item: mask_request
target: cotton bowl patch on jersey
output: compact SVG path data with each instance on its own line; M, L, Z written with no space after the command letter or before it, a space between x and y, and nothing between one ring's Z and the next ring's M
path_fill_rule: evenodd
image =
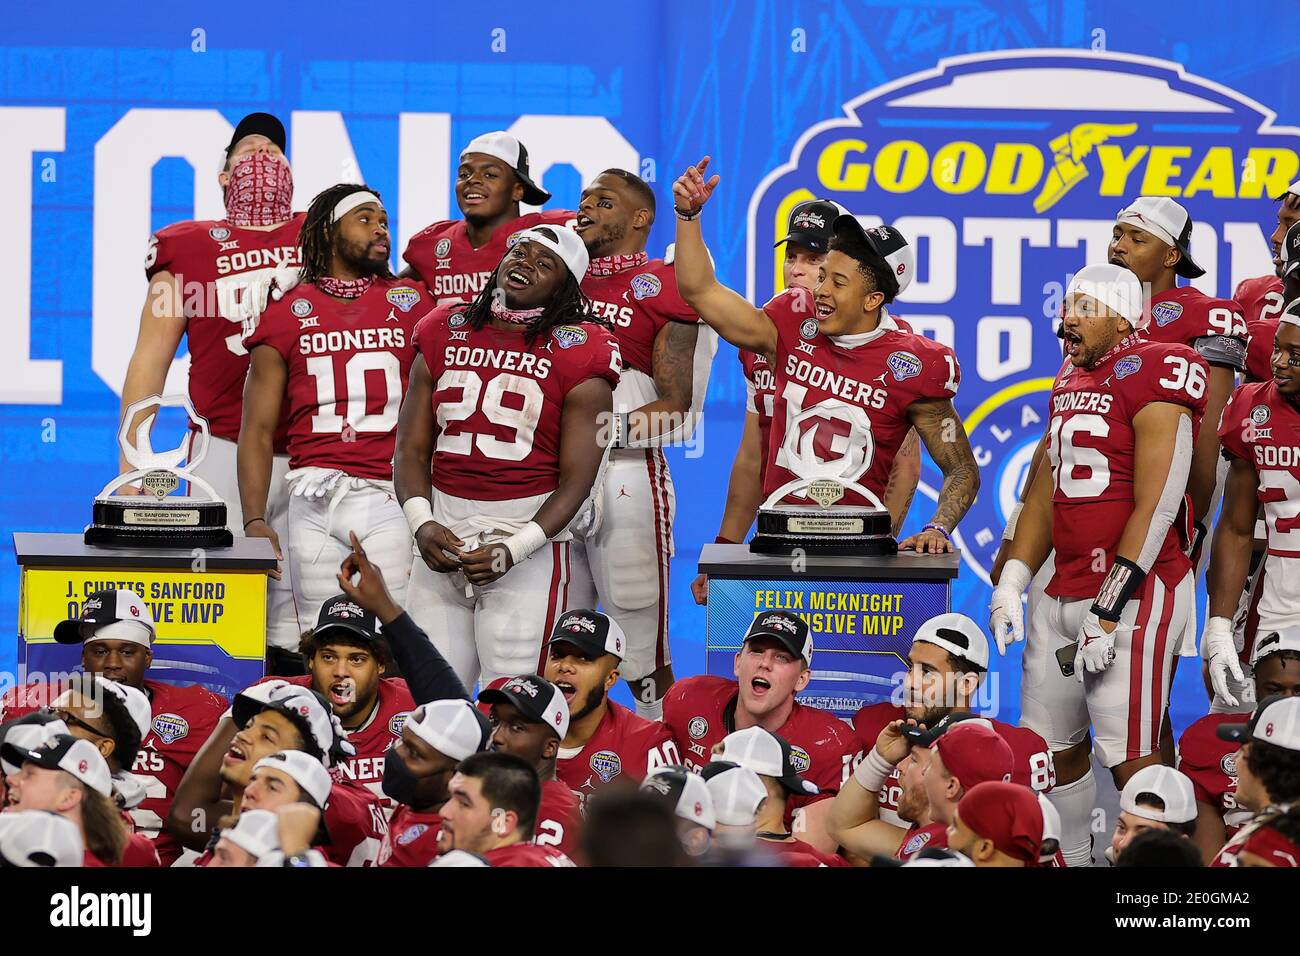
M189 732L188 722L182 717L173 713L165 713L156 716L151 724L154 732L164 744L170 744L187 736Z
M231 234L229 228L217 226L209 230L209 235L214 241L221 242L228 240Z
M709 725L707 719L702 716L695 716L687 723L688 734L694 739L699 739L703 737L708 733Z
M396 737L400 738L409 713L402 713L393 716L390 720L389 725L390 732Z
M1132 356L1120 359L1115 363L1114 370L1115 376L1121 380L1137 373L1141 369L1142 361L1140 356Z
M1183 304L1175 302L1163 302L1155 305L1151 308L1151 314L1158 327L1163 327L1178 319L1183 313Z
M427 824L420 823L412 826L401 834L397 839L397 843L402 846L408 845L414 842L427 832L429 828Z
M661 280L655 275L648 273L636 275L631 281L630 286L635 299L640 300L656 296L660 293L662 286Z
M445 258L450 250L451 246L451 241L447 238L442 238L436 243L434 253L437 258Z
M904 855L913 855L921 850L930 841L932 834L928 832L919 832L908 839L902 848L901 853Z
M887 359L887 365L897 381L901 382L910 378L919 376L923 367L920 359L912 353L904 351L899 351L890 354Z
M585 343L588 337L587 332L583 329L573 326L559 326L553 330L552 334L556 341L563 350Z
M303 298L299 298L294 300L290 307L292 314L299 318L305 317L311 313L313 309L313 305L310 300Z
M417 290L409 287L396 287L389 290L386 294L387 301L399 308L403 313L407 313L419 302L420 296Z
M589 765L592 771L596 773L603 783L607 784L621 773L621 759L617 753L607 750L603 750L596 753L590 758Z
M805 773L809 768L811 764L810 755L801 747L797 745L791 744L791 748L790 761L793 768L797 773Z

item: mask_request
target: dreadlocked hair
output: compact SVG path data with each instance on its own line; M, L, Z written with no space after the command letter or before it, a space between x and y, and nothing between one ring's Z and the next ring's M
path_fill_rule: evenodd
M325 189L314 198L307 212L300 231L298 242L301 251L302 265L301 282L306 283L328 275L333 249L333 243L336 223L331 222L333 210L341 199L356 192L367 191L382 199L379 192L365 184L343 183ZM394 278L386 265L379 275L383 278Z
M581 289L578 281L570 271L558 291L545 306L542 314L529 325L525 334L525 343L529 346L558 326L585 323L595 324L608 329L612 328L609 322L593 313L591 300ZM463 313L473 330L480 330L491 318L491 304L497 292L497 282L499 274L506 261L504 257L488 278L482 290Z

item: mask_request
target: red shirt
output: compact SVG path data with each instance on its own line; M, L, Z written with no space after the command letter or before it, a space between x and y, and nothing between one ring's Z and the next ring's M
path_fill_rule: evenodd
M553 210L525 214L498 227L486 243L476 249L469 242L467 226L464 220L445 220L434 223L410 238L403 258L423 281L436 304L468 304L480 293L506 253L509 238L519 231L542 224L564 225L573 221L577 213L567 210Z
M354 299L337 299L326 294L310 283L300 285L282 300L269 303L255 330L244 341L248 349L268 345L281 355L289 368L283 404L288 424L288 447L291 468L312 466L337 469L359 478L390 480L398 412L415 355L413 334L417 320L430 309L431 300L419 281L377 279L364 294Z
M417 348L427 364L433 383L432 401L437 433L432 459L432 485L448 495L479 500L513 500L553 492L559 483L560 419L568 392L590 378L603 378L615 387L619 380L620 356L617 344L606 328L588 323L558 327L529 345L524 334L487 327L473 331L458 306L434 309L416 329Z
M882 500L894 458L911 427L906 409L916 401L953 398L960 382L960 369L952 349L933 340L897 328L884 330L867 342L852 348L837 344L819 330L811 292L796 287L778 295L763 307L777 329L773 422L763 489L766 496L802 473L831 464L840 480L858 482ZM846 504L862 503L862 496L847 489L843 499Z
M783 864L788 867L848 867L852 865L845 859L837 855L826 853L800 840L780 841L760 839L759 846L780 856Z
M922 850L928 847L947 848L947 826L942 823L935 822L922 827L914 824L910 827L895 855L897 859L905 862L911 859Z
M154 840L162 865L170 866L183 854L184 848L163 826L181 779L200 748L215 728L228 704L223 697L199 685L179 686L145 678L142 688L150 698L152 719L149 732L143 740L130 771L146 784L146 798L128 814L139 835ZM5 721L22 716L49 704L49 685L42 683L11 689L0 702L0 713Z
M1269 381L1271 377L1271 362L1274 340L1282 310L1285 304L1282 280L1274 274L1243 280L1238 286L1233 298L1240 304L1246 325L1248 338L1245 369L1248 379L1256 381Z
M337 781L354 783L366 787L385 808L392 808L392 801L381 791L386 750L400 739L406 717L416 706L405 680L401 678L381 678L378 687L378 701L372 716L361 726L348 732L348 740L356 750L355 756L341 761L330 771ZM257 683L273 680L282 680L299 686L312 687L312 679L309 674L289 677L265 677Z
M575 865L566 855L556 848L532 843L518 843L488 851L482 856L491 867L571 867Z
M582 806L590 794L620 778L637 787L649 772L662 766L677 765L681 763L671 730L662 723L650 721L640 717L630 710L610 700L605 714L591 737L576 753L561 749L556 768L557 777L573 791Z
M124 867L158 867L163 865L154 840L142 833L132 833L124 849L122 859L118 865ZM125 815L129 821L129 816Z
M1209 369L1205 361L1187 346L1146 341L1130 335L1090 369L1076 368L1066 359L1051 391L1048 452L1053 476L1052 538L1056 551L1056 573L1045 590L1053 597L1086 598L1097 594L1134 506L1135 449L1133 419L1146 405L1157 402L1181 405L1191 410L1194 435L1204 411ZM1171 591L1192 566L1180 545L1175 527L1170 527L1152 570ZM1097 550L1105 549L1105 562L1097 560Z
M594 315L610 323L619 346L625 368L634 369L653 377L653 348L656 337L667 324L674 321L693 325L698 322L698 316L682 299L677 287L674 268L660 259L651 259L643 266L601 276L588 273L582 283L582 289L592 301Z
M144 268L149 279L166 270L180 282L190 357L189 394L197 412L207 419L212 435L236 442L241 424L243 387L250 360L242 341L241 320L230 318L249 283L267 277L280 264L301 264L298 236L305 213L298 213L285 223L270 231L242 228L225 221L184 221L167 226L151 237Z
M1222 815L1229 838L1251 818L1253 812L1239 806L1236 801L1236 791L1238 780L1236 769L1236 754L1240 745L1219 739L1216 734L1217 727L1225 723L1241 722L1241 714L1208 714L1189 726L1179 741L1178 754L1178 769L1191 779L1197 802L1212 805Z
M1285 557L1300 557L1300 521L1297 517L1294 487L1300 478L1300 457L1294 450L1300 443L1300 411L1278 392L1276 384L1271 379L1247 384L1235 390L1225 407L1218 430L1224 454L1242 459L1253 466L1259 477L1258 499L1263 507L1269 554Z
M368 789L351 783L334 782L323 817L330 837L330 844L320 848L329 861L339 866L373 866L381 841L387 830L386 815L378 801Z
M764 485L768 463L775 394L775 378L770 365L765 357L747 350L738 350L738 356L747 385L747 409L758 416L762 447L762 455L760 459L760 484Z
M1029 787L1037 792L1049 792L1055 783L1054 763L1050 749L1040 735L1028 728L1015 726L989 718L983 718L989 721L1010 748L1014 757L1012 782ZM855 767L862 756L873 748L880 733L888 723L906 717L903 707L884 702L862 707L853 717L853 726L861 749L854 763ZM898 801L901 797L901 782L899 773L896 769L887 779L879 794L880 819L900 827L906 827L910 824L897 816Z
M377 854L377 867L427 867L438 854L437 838L442 823L438 812L418 812L406 805L398 804L394 809Z
M582 825L582 804L568 784L558 779L542 781L542 793L535 830L534 843L542 846L555 847L570 858L577 849Z
M697 771L710 762L713 747L735 729L735 714L739 693L738 682L717 676L701 675L678 680L664 697L664 723L671 729L686 767ZM787 825L794 809L836 794L851 770L852 760L858 748L851 726L826 711L801 704L796 700L787 721L775 732L791 744L794 756L804 777L818 786L824 793L814 797L792 796L787 802Z

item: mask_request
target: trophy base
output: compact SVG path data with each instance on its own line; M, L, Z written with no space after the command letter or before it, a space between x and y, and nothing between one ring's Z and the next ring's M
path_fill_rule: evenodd
M776 509L759 509L756 532L749 545L751 552L762 554L789 555L798 550L804 553L838 556L872 556L897 554L897 543L891 533L892 519L887 511L867 508L812 509L792 507Z
M85 529L84 540L87 545L150 548L230 547L233 542L233 533L226 527L227 510L224 502L179 497L156 500L151 498L110 496L96 499L93 506L92 523Z

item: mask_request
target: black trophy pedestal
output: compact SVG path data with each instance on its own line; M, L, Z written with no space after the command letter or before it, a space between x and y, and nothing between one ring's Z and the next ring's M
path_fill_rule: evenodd
M95 500L92 512L92 522L84 531L84 541L86 545L150 548L174 548L183 549L231 547L234 536L226 526L227 508L223 502L180 497L159 499L142 496L110 496Z
M853 507L825 508L790 506L786 507L760 509L757 516L756 532L749 545L751 553L772 555L790 555L794 553L847 556L875 556L897 554L897 542L891 534L892 521L888 512L872 508Z

